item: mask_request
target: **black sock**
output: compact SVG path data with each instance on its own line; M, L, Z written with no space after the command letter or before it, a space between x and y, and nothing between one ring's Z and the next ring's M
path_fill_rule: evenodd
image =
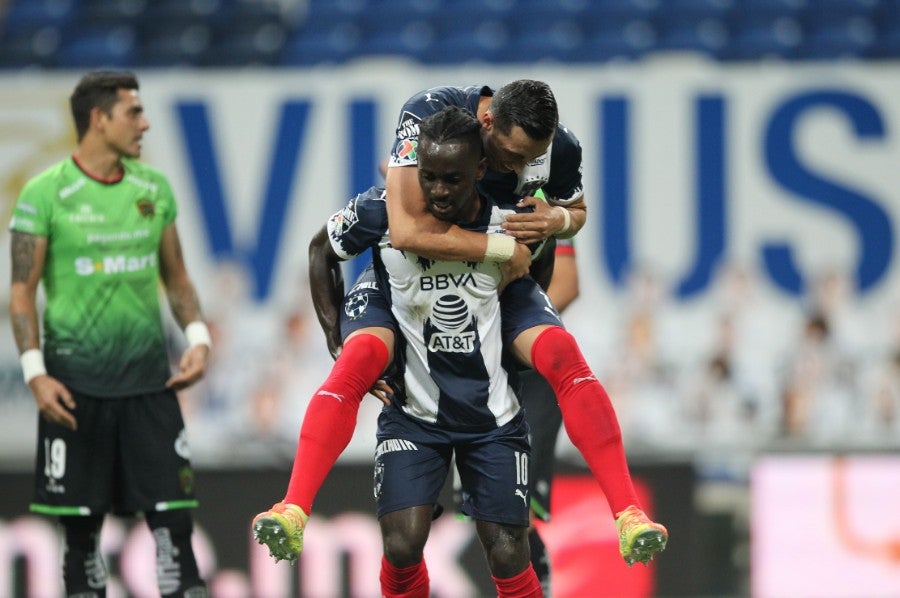
M67 596L78 596L84 598L105 598L106 592L107 571L99 547L99 538L104 515L60 517L60 523L64 531L65 542L63 564L63 576Z
M171 511L147 512L145 516L155 541L157 549L157 577L161 596L172 596L194 598L202 598L207 595L204 582L200 577L191 544L191 537L193 525L189 512L181 509Z

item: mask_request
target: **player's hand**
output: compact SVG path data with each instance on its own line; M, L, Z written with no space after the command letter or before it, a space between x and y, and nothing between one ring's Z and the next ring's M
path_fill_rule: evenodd
M75 402L69 390L58 380L48 375L44 374L35 377L28 383L32 392L39 411L44 418L53 423L64 426L72 430L77 430L77 422L72 412L75 408Z
M391 396L393 395L393 391L389 384L383 379L379 379L368 392L378 399L386 406L391 406Z
M534 208L534 212L508 214L503 224L506 234L512 235L519 241L525 243L531 243L544 240L560 231L565 225L565 217L560 211L549 205L543 199L529 196L524 198L517 204L522 207L530 205Z
M516 243L515 251L511 259L505 262L500 262L501 282L498 291L502 292L509 283L522 277L528 274L532 261L532 257L531 250L525 245L521 243Z
M179 365L179 372L170 377L165 386L174 390L181 390L190 386L199 380L205 373L209 357L209 347L204 344L199 344L188 347L182 355Z

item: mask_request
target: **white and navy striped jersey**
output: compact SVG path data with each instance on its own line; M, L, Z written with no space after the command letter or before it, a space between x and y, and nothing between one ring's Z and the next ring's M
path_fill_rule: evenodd
M570 205L583 197L582 169L582 150L577 137L560 123L553 140L547 152L526 165L522 173L504 173L488 170L485 176L478 184L479 189L502 205L517 202L521 197L532 195L539 189L543 189L548 202L555 205ZM420 92L409 99L402 108L395 134L389 167L417 165L417 149L420 121L448 106L458 106L476 114L480 97L493 95L493 90L487 86L471 86L467 87L436 87Z
M327 229L332 248L341 259L349 259L372 247L374 265L379 285L388 298L403 338L395 358L403 372L405 392L396 402L409 416L453 430L482 431L501 426L518 414L520 407L502 364L501 313L497 290L502 277L497 263L489 263L428 260L411 253L394 250L389 243L387 215L383 189L373 188L353 198L346 207L328 220ZM490 200L483 200L482 209L475 221L462 227L481 232L500 233L502 219L514 208L502 209Z

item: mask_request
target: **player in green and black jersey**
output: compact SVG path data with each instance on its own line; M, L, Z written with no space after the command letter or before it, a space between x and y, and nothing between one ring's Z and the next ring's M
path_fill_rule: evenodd
M104 513L143 513L157 542L158 580L162 596L206 597L191 546L192 519L187 509L195 506L192 472L182 417L175 392L199 380L204 373L211 343L194 288L186 270L175 224L177 209L169 183L159 171L139 162L142 136L148 128L134 75L117 72L93 72L82 78L70 99L79 142L72 156L40 173L23 187L10 223L12 270L10 313L25 377L40 411L35 490L31 511L59 516L65 535L64 577L67 595L105 597L106 573L97 545ZM172 374L164 340L159 297L161 280L174 318L184 327L189 345L180 360L179 371ZM41 283L47 300L40 318L35 295Z

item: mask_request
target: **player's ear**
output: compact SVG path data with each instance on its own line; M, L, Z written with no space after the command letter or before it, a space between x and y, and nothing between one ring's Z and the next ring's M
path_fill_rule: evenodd
M98 106L96 106L90 109L90 122L89 129L93 129L99 127L104 121L104 120L109 118L109 114L102 108Z
M490 110L488 110L483 113L479 119L481 122L482 126L486 131L490 131L493 126L493 116Z
M487 161L486 157L482 157L479 162L476 172L476 180L481 180L485 176L487 169Z

